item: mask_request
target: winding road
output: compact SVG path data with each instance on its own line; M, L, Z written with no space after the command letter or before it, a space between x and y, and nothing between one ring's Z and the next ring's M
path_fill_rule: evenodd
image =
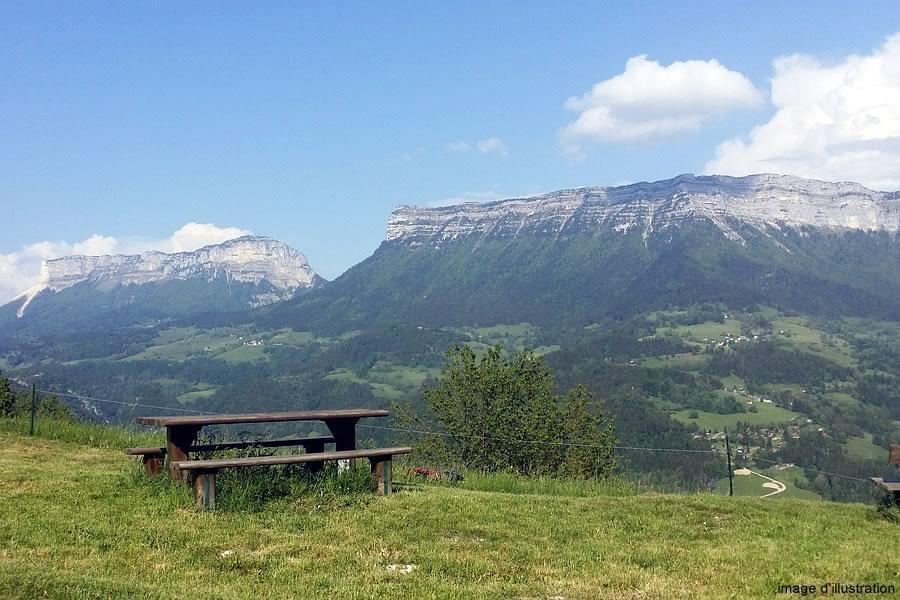
M761 485L766 488L774 490L759 497L761 498L765 498L773 496L783 492L786 490L786 485L781 482L760 473L745 468L743 469L737 469L733 472L737 475L756 475L768 481Z

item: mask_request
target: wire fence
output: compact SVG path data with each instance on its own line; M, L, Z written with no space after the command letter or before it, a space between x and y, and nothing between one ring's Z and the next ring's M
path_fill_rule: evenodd
M515 444L548 445L567 447L609 448L598 444L590 444L475 435L456 434L438 431L400 427L360 424L359 427L371 430L448 438L464 438ZM122 406L135 410L139 407L156 410L203 415L219 415L224 413L208 410L200 410L169 406L114 400L78 394L71 392L62 392L43 389L39 390L35 387L34 392L85 402L96 402ZM611 448L618 451L626 451L718 455L722 455L721 451L714 449L699 449L641 446L615 445ZM809 472L856 482L870 483L868 479L813 468L793 463L794 466ZM25 385L18 381L10 380L10 388L24 392L33 391L32 387ZM784 466L784 462L753 456L751 461ZM263 431L271 433L269 428Z

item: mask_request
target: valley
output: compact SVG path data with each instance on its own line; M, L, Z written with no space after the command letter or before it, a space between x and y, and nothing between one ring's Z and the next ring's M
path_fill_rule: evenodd
M724 471L723 429L728 428L738 465L760 472L781 464L805 467L791 483L827 499L869 500L875 492L857 482L881 473L887 445L900 436L900 260L898 196L852 184L819 182L790 176L758 175L739 178L683 175L669 180L608 188L580 188L531 197L435 208L399 207L389 218L384 242L370 256L329 283L314 273L302 254L272 239L252 235L187 254L60 259L46 266L45 288L0 308L0 366L19 382L37 382L42 389L106 400L75 403L84 416L127 423L151 405L212 412L388 406L426 431L438 427L423 410L422 391L440 375L448 350L461 343L481 355L496 345L509 354L530 347L553 368L560 393L584 383L614 419L621 446L678 451L623 451L619 459L622 473L667 489L712 490L720 488ZM374 439L415 443L415 439L387 430L371 432ZM849 479L822 476L820 472L845 474Z

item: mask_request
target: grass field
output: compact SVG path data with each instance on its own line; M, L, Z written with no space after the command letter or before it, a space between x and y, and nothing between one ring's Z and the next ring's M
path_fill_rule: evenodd
M741 335L741 324L739 320L733 318L727 319L722 323L710 321L693 325L682 325L671 327L659 327L656 331L656 335L675 335L697 343L703 344L705 339L709 341L724 341L728 335L737 336Z
M187 490L140 476L134 463L117 449L17 435L0 423L0 598L316 598L563 598L570 599L771 598L780 583L840 581L897 583L900 561L895 553L883 551L900 543L900 528L868 507L786 499L777 501L704 495L634 494L619 484L576 484L570 488L549 483L537 488L523 479L488 476L471 478L471 489L442 486L406 487L387 499L332 487L267 502L260 510L226 510L204 513L192 508ZM105 445L127 433L101 433Z
M706 363L708 357L702 354L684 353L681 354L667 355L643 358L638 361L640 366L648 368L678 368L690 370L698 369Z
M872 434L867 433L862 437L849 437L844 445L851 456L862 459L873 460L887 460L888 450L875 445L872 441Z
M736 496L748 496L757 498L775 491L762 485L768 480L755 474L760 473L776 480L785 485L784 491L764 499L771 500L797 499L814 501L821 500L820 496L814 492L797 487L798 482L805 482L806 478L801 468L791 467L783 469L770 468L765 470L755 467L752 470L754 474L746 475L734 475L734 492ZM721 479L718 484L717 491L723 494L728 494L728 477Z
M740 422L756 426L788 423L803 415L771 404L755 403L758 412L751 412L724 414L712 413L704 411L697 411L698 417L694 419L690 418L691 411L686 409L678 411L672 414L673 418L685 424L698 424L702 429L720 430L724 427L732 428Z
M855 367L857 363L852 347L843 339L811 327L806 320L798 317L780 317L773 321L772 329L775 333L775 339L781 344L814 354L845 367Z

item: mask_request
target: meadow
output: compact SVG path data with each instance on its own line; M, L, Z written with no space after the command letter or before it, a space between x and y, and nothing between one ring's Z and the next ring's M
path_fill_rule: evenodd
M900 558L884 549L900 545L900 528L867 505L733 497L710 494L674 495L635 489L621 481L585 482L471 474L461 486L406 483L392 497L374 497L351 477L295 486L288 494L257 504L234 504L210 513L195 509L186 489L162 478L146 479L132 459L121 454L122 445L159 441L152 435L94 426L45 424L36 438L21 434L21 423L0 420L0 596L7 598L119 598L247 597L432 598L769 598L782 583L836 581L898 583Z

